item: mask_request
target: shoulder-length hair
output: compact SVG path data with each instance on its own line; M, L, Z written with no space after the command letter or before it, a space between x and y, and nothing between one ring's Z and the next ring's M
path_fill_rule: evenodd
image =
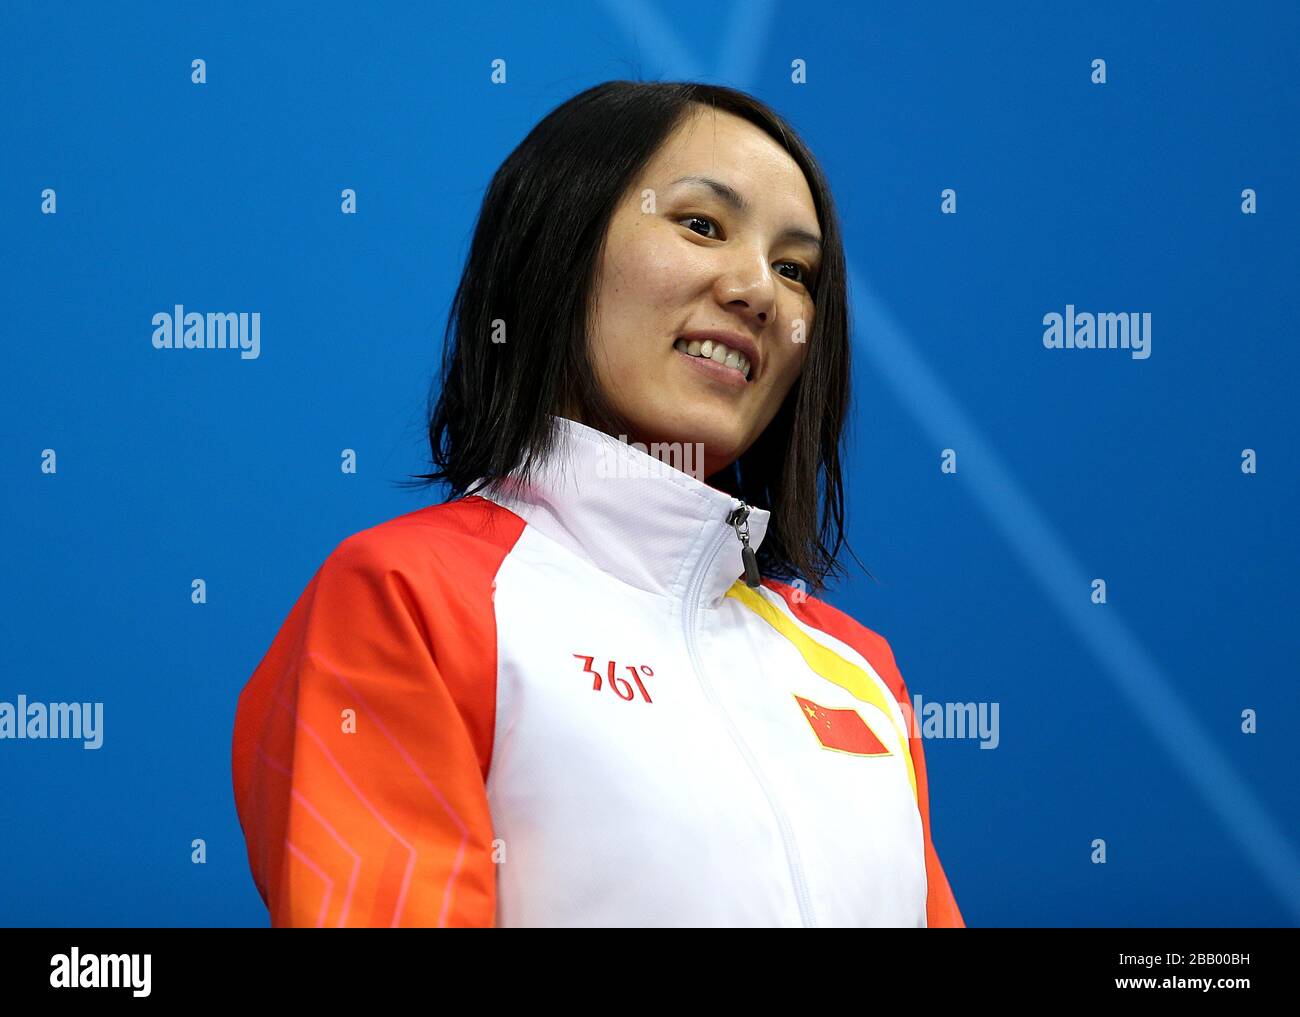
M666 138L700 106L732 113L764 130L796 161L810 187L823 239L822 262L812 292L816 312L802 371L776 415L749 450L707 482L773 514L757 556L762 574L820 589L840 570L836 557L845 540L840 448L849 399L850 343L842 237L828 184L814 157L792 128L768 106L740 90L699 83L610 81L577 94L546 115L502 163L487 189L462 275L447 319L440 374L429 395L428 438L434 472L414 476L416 487L443 481L451 486L447 501L462 496L480 477L492 482L514 472L525 480L555 447L549 416L572 417L613 436L633 433L602 392L588 357L589 327L607 228L621 200ZM509 342L492 341L504 322Z

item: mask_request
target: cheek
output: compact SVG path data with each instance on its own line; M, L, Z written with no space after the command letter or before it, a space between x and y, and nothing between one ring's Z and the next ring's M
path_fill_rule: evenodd
M623 390L618 378L641 377L649 365L662 360L671 343L657 341L673 334L673 329L681 324L681 310L688 305L686 279L675 238L658 229L653 221L621 223L611 232L602 263L602 275L597 300L598 320L592 345L598 359L597 373L617 392Z
M612 238L605 257L606 282L602 296L606 300L605 311L625 317L678 309L684 306L686 298L691 291L691 280L703 277L705 268L692 254L691 245L684 243L652 218L648 217L646 222L629 225ZM674 323L664 320L663 327L667 330Z
M776 334L780 337L780 352L782 373L791 377L797 376L806 358L813 328L815 309L809 300L792 296L789 305L784 309L781 325Z
M781 344L777 357L776 370L772 373L773 388L783 393L798 376L801 370L806 352L806 343L796 343L786 338Z

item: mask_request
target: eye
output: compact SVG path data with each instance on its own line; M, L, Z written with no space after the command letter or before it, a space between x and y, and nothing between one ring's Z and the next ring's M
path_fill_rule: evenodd
M811 288L811 275L808 269L796 262L786 261L777 263L778 269L787 266L792 267L797 270L798 276L786 276L805 285L805 287Z
M797 261L777 261L777 268L781 265L792 265L800 271L795 281L803 283L803 289L811 291L816 285L816 274L812 269L804 267ZM787 276L787 278L795 278L792 276Z
M690 215L676 221L680 223L702 223L717 227L717 223L713 220L707 217L698 215ZM690 226L687 226L693 231L698 233L700 231L694 229ZM720 239L720 237L708 237L711 239ZM701 233L703 237L709 235Z

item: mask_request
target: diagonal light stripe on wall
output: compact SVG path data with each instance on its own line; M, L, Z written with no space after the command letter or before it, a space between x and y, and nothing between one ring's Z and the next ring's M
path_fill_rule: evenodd
M850 269L854 314L859 334L871 340L856 342L855 353L866 353L873 371L886 381L937 449L948 447L958 450L965 465L960 476L1006 542L1099 663L1100 668L1188 779L1216 812L1232 838L1296 916L1300 919L1300 858L1251 788L1217 746L1115 609L1092 604L1089 596L1091 576L1070 553L1068 546L1033 503L984 436L915 351L876 294Z
M724 84L736 82L751 82L756 78L760 62L766 55L766 44L776 8L774 0L742 0L734 3L729 25L723 37L724 47L718 65L720 69L718 81Z
M666 80L700 80L702 73L687 47L682 45L655 8L644 0L606 0L605 5L611 15L629 35L638 53L643 49L649 51L651 58L661 62ZM716 45L715 36L703 32L701 45ZM754 39L755 45L761 46L763 39ZM652 73L649 80L654 80Z

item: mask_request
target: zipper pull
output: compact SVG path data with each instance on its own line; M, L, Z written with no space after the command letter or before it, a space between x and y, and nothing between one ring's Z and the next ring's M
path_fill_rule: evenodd
M749 545L749 532L747 519L750 511L749 507L742 501L740 507L730 513L727 520L735 529L742 546L742 558L745 569L746 583L751 588L758 588L761 584L761 574L759 570L755 553Z

